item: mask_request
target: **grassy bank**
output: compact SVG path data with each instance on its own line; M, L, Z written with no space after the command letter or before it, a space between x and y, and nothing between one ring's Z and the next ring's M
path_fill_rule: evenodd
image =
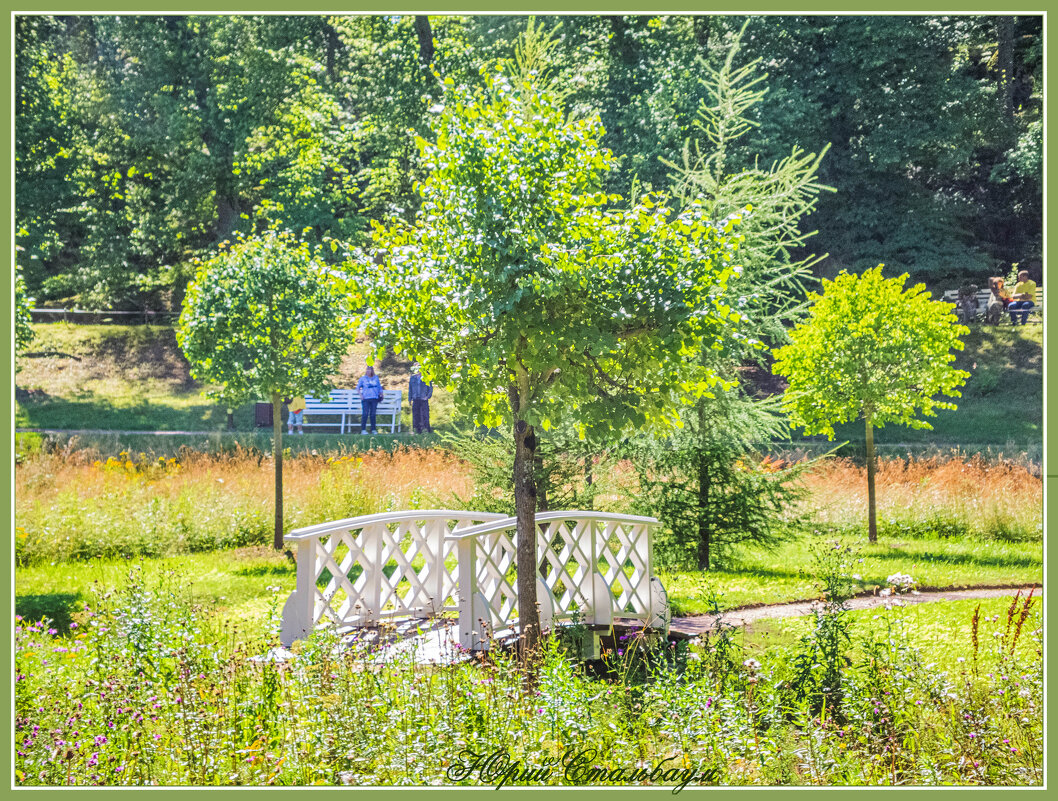
M226 426L226 411L203 396L176 344L172 326L97 326L54 323L34 325L37 336L28 354L19 357L16 379L16 426L21 428L192 431L223 432ZM941 411L933 421L933 432L888 425L875 434L881 452L901 451L909 444L917 448L965 446L973 450L1004 451L1008 456L1025 450L1039 460L1042 447L1042 326L1005 327L975 326L965 340L965 350L958 354L956 365L972 373L956 411ZM385 388L407 390L410 363L390 355L377 366ZM359 342L352 346L335 382L336 386L354 386L364 367L368 344ZM430 407L434 424L443 428L453 423L455 415L452 396L438 387ZM234 410L236 430L245 433L254 431L252 403ZM838 441L849 440L854 448L865 439L862 425L852 424L838 428ZM405 412L404 429L410 425L410 412ZM140 445L124 445L127 449L144 450Z
M16 378L16 426L23 428L153 431L194 431L225 432L227 425L226 410L202 394L203 387L191 378L189 366L177 344L173 326L80 325L65 323L34 324L35 338L26 354L19 356ZM339 387L353 387L364 371L368 343L361 341L352 345L333 384ZM384 388L407 391L411 362L389 355L376 366ZM441 426L451 423L453 411L451 396L439 388L431 405L431 419ZM249 402L234 409L234 423L238 432L254 432L254 404ZM401 424L407 429L410 425L410 410Z

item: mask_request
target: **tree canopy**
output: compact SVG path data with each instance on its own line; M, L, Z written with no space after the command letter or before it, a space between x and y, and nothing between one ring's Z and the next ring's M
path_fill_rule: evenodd
M421 202L414 225L397 220L374 231L371 251L361 255L357 269L372 276L355 281L365 291L365 325L378 346L406 350L421 362L424 377L455 388L457 405L484 425L512 424L515 443L515 495L519 521L518 589L523 631L538 626L535 605L535 485L531 469L537 442L535 431L569 419L583 432L615 434L648 423L674 424L679 400L707 392L721 380L697 355L722 341L721 333L741 318L722 301L724 284L737 269L731 260L739 244L735 218L715 224L700 201L691 201L677 214L662 195L650 194L629 205L602 189L605 174L613 168L614 156L598 144L603 131L598 117L565 114L543 59L552 43L529 29L514 60L483 72L480 86L463 86L446 79L443 102L434 106L433 141L418 140L429 175L419 186Z
M306 245L289 234L269 231L257 237L240 238L201 266L188 290L177 332L177 340L190 364L193 377L211 387L210 393L228 407L255 396L269 399L273 408L276 509L275 549L282 548L282 462L280 406L284 396L322 393L349 347L352 325L332 277Z
M356 244L392 212L413 220L420 199L414 186L429 170L408 131L425 134L442 89L433 71L459 84L478 85L480 66L510 55L525 18L511 16L15 15L15 126L16 236L30 293L43 302L126 308L177 308L195 263L238 230L248 235L280 222L320 243L332 238ZM1030 267L1042 258L1042 25L1040 16L918 16L914 17L585 15L540 18L545 28L562 21L562 30L547 58L567 110L581 117L598 115L604 127L598 144L616 155L599 188L606 194L672 190L676 179L664 164L691 135L705 90L698 80L706 67L719 68L745 21L741 58L766 61L770 91L751 115L754 125L727 156L732 172L788 158L795 144L817 154L831 146L818 178L837 192L823 196L805 224L820 231L814 249L831 254L830 264L857 272L882 260L919 278L955 280L1016 261Z

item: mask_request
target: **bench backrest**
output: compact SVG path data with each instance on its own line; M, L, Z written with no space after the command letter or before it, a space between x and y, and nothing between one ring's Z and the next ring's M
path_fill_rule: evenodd
M342 388L331 390L327 399L319 399L306 395L306 410L310 412L323 412L335 410L347 410L360 411L360 396L355 389ZM380 401L376 411L384 413L399 412L401 410L403 394L403 390L384 390L384 397Z
M991 295L989 290L985 289L975 293L974 298L978 309L986 309ZM958 304L958 290L949 290L943 293L943 299L947 302ZM1040 308L1043 304L1043 287L1037 287L1035 294L1035 306Z

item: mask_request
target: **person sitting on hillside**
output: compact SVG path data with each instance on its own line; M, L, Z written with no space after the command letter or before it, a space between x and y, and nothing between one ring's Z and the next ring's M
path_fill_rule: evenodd
M1018 273L1018 282L1013 290L1012 301L1007 307L1013 325L1017 325L1017 315L1021 314L1021 324L1026 325L1029 312L1034 306L1034 301L1036 290L1036 283L1030 280L1028 271L1023 270Z
M1009 291L1005 289L1005 280L1001 277L991 277L989 280L990 294L986 310L986 322L992 324L998 324L1004 311L1011 301L1011 296Z
M359 379L357 388L361 401L362 409L360 434L366 436L368 424L370 421L370 434L377 434L376 423L377 406L384 395L380 380L376 375L372 366L367 366L365 375Z

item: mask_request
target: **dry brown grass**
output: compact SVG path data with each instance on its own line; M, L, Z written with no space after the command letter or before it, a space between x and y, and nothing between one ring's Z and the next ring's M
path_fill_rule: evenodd
M1024 465L1013 461L988 461L977 455L967 459L880 459L876 476L877 508L879 520L908 525L913 521L946 521L964 528L965 532L1001 537L1005 528L1015 527L1034 532L1042 523L1043 480ZM846 459L831 459L806 474L804 482L809 491L808 508L813 518L821 524L844 525L865 520L867 512L867 491L866 468Z
M17 506L47 502L51 494L74 492L84 499L148 488L152 497L173 498L193 489L221 485L227 494L270 505L274 490L274 474L271 455L239 450L229 454L208 455L186 450L173 460L153 461L141 454L128 454L119 459L103 460L90 451L78 451L68 454L40 454L18 466L15 479ZM284 496L297 505L311 506L328 487L325 478L340 483L360 483L370 497L389 500L396 505L408 504L416 494L443 497L456 492L463 494L470 489L471 480L466 466L450 455L434 450L404 447L391 452L376 449L361 455L332 458L301 454L284 459Z
M155 554L266 544L271 541L274 481L270 455L248 450L218 456L186 451L176 458L152 461L139 453L103 460L90 452L42 453L26 459L16 468L16 552L25 561L142 553ZM1035 539L1042 536L1042 481L1022 464L968 459L881 460L877 480L879 526L885 533L910 536L967 535L1004 539ZM337 457L298 455L284 461L284 516L288 529L368 513L442 505L452 496L472 497L473 479L469 466L443 451L404 447L392 453L380 450ZM866 471L847 459L826 460L806 474L804 481L809 493L805 509L816 525L840 528L861 527L866 519ZM595 477L602 483L595 508L624 512L635 490L632 466L621 462Z
M16 468L16 553L23 564L45 560L143 554L158 555L270 543L273 524L274 472L269 456L248 451L222 456L210 456L188 451L173 459L153 461L137 454L102 460L88 453L42 454L26 460ZM467 494L470 480L466 468L451 456L435 451L404 447L393 453L379 450L334 459L310 455L288 458L284 464L284 520L288 529L365 514L398 509L422 508L456 492Z

